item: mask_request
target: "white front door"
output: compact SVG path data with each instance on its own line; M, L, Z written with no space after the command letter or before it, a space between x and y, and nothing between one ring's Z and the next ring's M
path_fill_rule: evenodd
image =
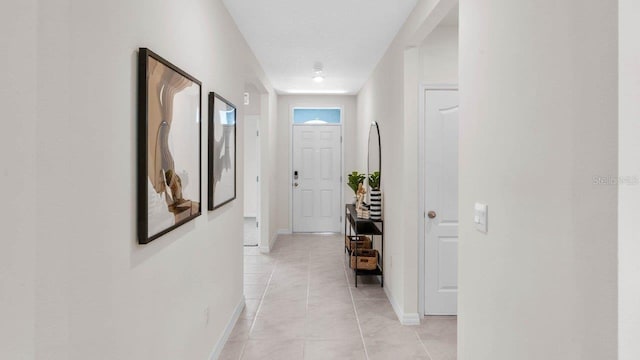
M458 90L426 90L424 95L425 107L425 208L427 215L425 221L425 282L425 315L457 315L457 304L458 282L457 270L458 246Z
M293 172L292 176L293 194L293 232L341 232L340 220L342 212L341 201L341 141L341 125L293 125Z

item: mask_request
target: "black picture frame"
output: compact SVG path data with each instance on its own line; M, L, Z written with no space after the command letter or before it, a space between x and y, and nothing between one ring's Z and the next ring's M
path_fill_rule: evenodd
M138 56L138 88L137 177L137 231L139 244L146 244L181 226L201 215L202 211L201 155L202 85L200 81L147 48L140 48Z
M237 108L228 100L216 93L210 92L208 98L208 107L209 111L208 122L208 210L212 211L221 207L231 202L236 199L237 177L237 133L236 129L237 119ZM223 120L221 115L224 112L229 115ZM233 142L233 147L230 146L229 141Z

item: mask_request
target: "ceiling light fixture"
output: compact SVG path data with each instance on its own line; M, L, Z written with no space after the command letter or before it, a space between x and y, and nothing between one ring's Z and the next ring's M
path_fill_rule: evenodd
M303 94L330 95L349 94L350 92L346 90L321 90L301 89L288 89L284 90L281 90L277 92L280 94L294 94L298 95Z
M324 79L323 65L319 62L316 62L313 67L313 74L314 74L312 78L315 82L322 82Z

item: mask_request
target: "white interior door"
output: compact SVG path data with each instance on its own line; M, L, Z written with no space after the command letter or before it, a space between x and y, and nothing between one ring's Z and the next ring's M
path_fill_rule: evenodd
M293 125L293 172L292 176L293 190L293 232L340 232L340 219L342 209L340 205L341 193L341 184L340 180L341 170L341 125Z
M458 284L457 279L458 237L458 90L426 90L424 95L425 107L425 207L427 214L425 221L425 315L457 315L457 300Z

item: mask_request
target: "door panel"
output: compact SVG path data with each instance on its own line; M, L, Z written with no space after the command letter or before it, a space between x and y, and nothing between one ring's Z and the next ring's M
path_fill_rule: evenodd
M303 180L313 180L315 174L313 170L314 158L314 149L310 147L302 149L303 154L302 165L299 173Z
M333 175L332 172L333 158L332 149L322 148L324 149L320 149L320 163L321 161L320 170L320 176L322 180L330 181Z
M332 206L333 191L329 190L322 190L320 195L321 201L321 216L324 217L329 217L331 216L333 211Z
M341 171L341 148L340 139L341 127L334 125L293 125L293 171L298 171L298 179L293 178L293 232L339 232L341 228L340 221L342 210L340 205L341 195L340 191L341 187L340 177Z
M301 202L302 210L302 216L306 218L309 218L313 216L313 206L314 200L313 191L309 190L301 190L302 194L302 204Z
M457 253L458 237L439 237L439 244L438 248L439 252L438 256L441 261L438 264L438 291L457 291L457 266L451 266L451 264L457 264Z
M425 315L457 315L457 300L458 216L458 90L427 90L424 95L425 110L425 208L427 212L434 211L435 218L426 217L425 242Z

